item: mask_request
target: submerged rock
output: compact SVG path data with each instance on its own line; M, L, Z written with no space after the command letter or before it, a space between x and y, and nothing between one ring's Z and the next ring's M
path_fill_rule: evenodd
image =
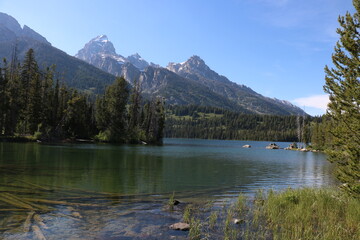
M181 222L177 223L170 225L170 229L176 230L187 231L190 229L190 225L188 223L184 223Z

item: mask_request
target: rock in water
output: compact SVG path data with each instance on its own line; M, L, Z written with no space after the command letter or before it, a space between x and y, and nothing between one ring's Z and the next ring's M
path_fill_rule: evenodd
M176 230L187 231L190 229L190 225L186 223L179 222L179 223L172 224L170 227L170 229Z
M234 219L234 224L241 224L245 222L245 220L241 219Z
M269 144L267 147L266 145L266 149L279 149L279 146L277 144L273 143Z

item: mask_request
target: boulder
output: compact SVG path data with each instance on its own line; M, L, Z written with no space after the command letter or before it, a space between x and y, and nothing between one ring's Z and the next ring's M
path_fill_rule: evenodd
M277 144L273 143L269 144L267 147L266 145L266 149L279 149L279 146Z
M303 148L299 150L302 152L308 152L310 150L305 149L307 148Z
M243 219L235 219L233 220L234 224L241 224L245 222L245 220Z
M184 223L181 222L177 223L170 225L170 229L176 230L187 231L190 229L190 225L188 223Z

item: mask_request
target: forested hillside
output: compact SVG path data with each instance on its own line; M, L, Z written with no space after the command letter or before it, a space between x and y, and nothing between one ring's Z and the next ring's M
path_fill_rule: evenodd
M309 123L314 119L310 117L296 116L255 115L253 114L244 114L231 111L224 109L211 107L191 106L167 106L167 112L165 132L165 137L188 138L219 139L253 140L274 141L283 141L296 142L300 140L309 141L310 134Z

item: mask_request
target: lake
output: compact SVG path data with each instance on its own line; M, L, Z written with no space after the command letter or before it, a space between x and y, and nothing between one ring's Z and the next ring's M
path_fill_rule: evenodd
M47 225L41 228L47 239L163 239L173 238L184 239L187 233L169 230L167 226L181 220L181 211L170 212L166 210L166 204L172 192L182 202L191 202L205 199L219 205L233 201L241 193L251 195L260 189L274 189L279 190L290 187L295 188L307 186L315 187L328 186L337 184L332 175L332 167L324 154L319 153L264 149L268 142L207 140L189 139L165 139L164 146L92 144L82 144L48 145L33 143L0 143L0 238L11 239L34 239L36 231L23 231L26 220L33 211L42 218L41 224L33 220L32 224ZM287 147L290 143L277 143L282 148ZM253 148L241 148L246 144L250 144Z

